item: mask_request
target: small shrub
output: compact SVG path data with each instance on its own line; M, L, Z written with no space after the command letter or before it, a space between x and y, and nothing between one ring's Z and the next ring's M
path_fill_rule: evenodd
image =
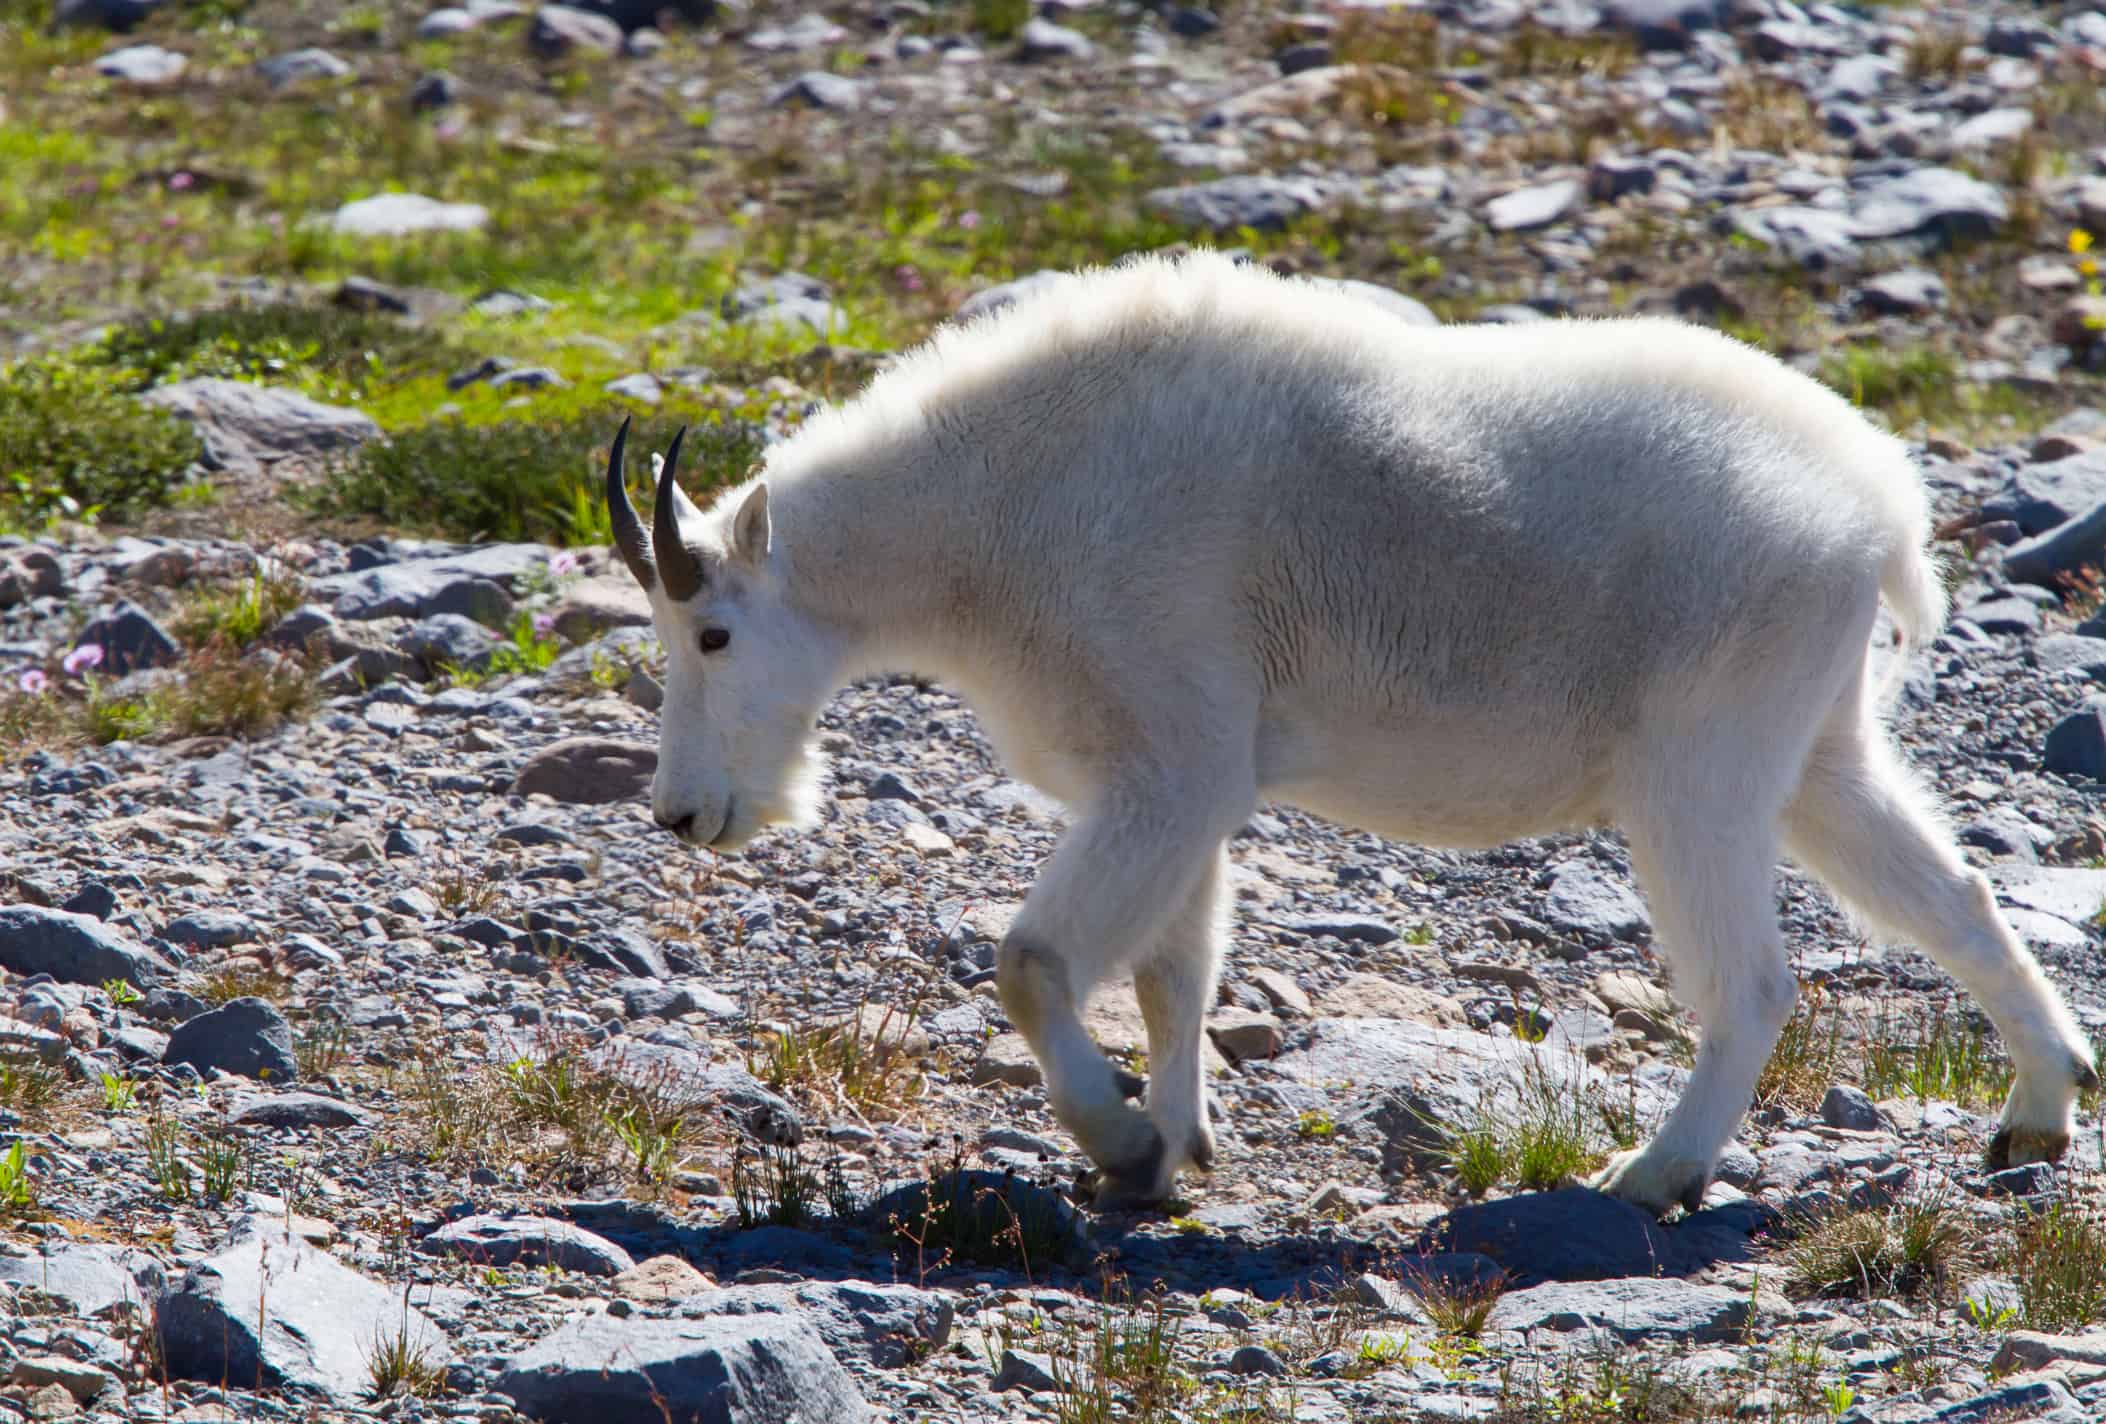
M2018 1288L2020 1322L2024 1328L2049 1332L2079 1329L2106 1317L2106 1226L2096 1205L2065 1198L2038 1214L2025 1217L2014 1227L2005 1263Z
M125 515L162 500L202 452L202 443L190 425L167 411L143 404L129 394L119 375L60 357L31 357L0 368L0 527L31 528L58 516Z
M297 1068L302 1079L308 1081L331 1077L344 1060L348 1045L348 1026L332 1021L318 1021L305 1028L295 1040L294 1050Z
M213 1005L223 1005L238 999L252 997L281 1002L290 992L290 983L266 967L250 962L222 966L205 977L199 995Z
M232 589L217 589L196 593L186 600L171 621L172 631L187 644L201 646L220 641L245 650L304 599L305 581L295 572L280 570L268 574L259 571Z
M65 1081L62 1069L31 1054L10 1054L0 1057L0 1106L27 1119L42 1119L61 1095Z
M194 377L282 380L298 374L356 388L383 374L446 370L462 361L461 351L433 334L387 316L334 307L270 304L237 306L183 316L139 318L115 328L81 358L122 371L133 389Z
M1917 1295L1943 1284L1968 1251L1968 1226L1963 1216L1941 1200L1926 1199L1880 1208L1846 1212L1808 1223L1785 1251L1789 1281L1804 1292L1825 1296Z
M126 1074L116 1074L105 1071L98 1075L103 1094L104 1111L113 1114L128 1111L134 1102L138 1085L137 1081Z
M465 540L540 541L558 545L602 541L604 470L613 429L604 415L527 418L480 426L447 419L365 443L309 496L320 513L370 515L403 529ZM683 449L681 481L691 495L701 499L709 488L741 480L761 450L758 434L736 422L691 424Z
M1510 1082L1486 1087L1473 1114L1465 1121L1434 1125L1442 1144L1445 1162L1466 1192L1478 1197L1502 1181L1512 1181L1525 1190L1550 1190L1599 1166L1613 1148L1630 1144L1638 1131L1634 1113L1598 1091L1581 1091L1542 1060L1541 1050L1531 1048Z
M904 1044L910 1021L908 1014L888 1005L872 1024L860 1008L840 1025L770 1035L760 1053L749 1057L748 1070L776 1091L801 1089L820 1097L839 1096L864 1112L892 1116L921 1096L925 1080L905 1051Z
M1498 1300L1506 1291L1507 1281L1503 1273L1464 1280L1430 1273L1415 1278L1412 1283L1414 1292L1436 1329L1446 1336L1469 1340L1480 1337Z
M400 1397L433 1398L446 1391L446 1369L433 1353L433 1342L411 1330L408 1291L406 1287L401 1324L361 1348L368 1377L368 1397L376 1401Z

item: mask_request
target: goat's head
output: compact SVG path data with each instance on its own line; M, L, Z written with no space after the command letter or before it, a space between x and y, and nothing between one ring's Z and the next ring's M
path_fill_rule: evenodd
M832 671L819 632L785 594L785 561L771 525L767 483L757 478L727 492L706 512L681 491L676 472L684 426L659 469L652 527L647 533L630 502L622 476L627 419L613 445L606 479L610 518L618 550L652 602L654 625L669 659L652 802L656 822L692 844L735 850L768 824L810 821L816 804L817 762L808 741Z

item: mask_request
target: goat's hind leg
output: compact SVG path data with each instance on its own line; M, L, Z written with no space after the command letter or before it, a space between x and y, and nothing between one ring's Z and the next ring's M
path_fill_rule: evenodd
M1988 878L1968 865L1881 730L1868 716L1846 717L1816 747L1795 799L1786 811L1787 850L1878 932L1923 947L1984 1008L2012 1056L2016 1078L1986 1156L1992 1168L2059 1159L2070 1144L2078 1092L2099 1082L2091 1048L2039 964L1998 911Z

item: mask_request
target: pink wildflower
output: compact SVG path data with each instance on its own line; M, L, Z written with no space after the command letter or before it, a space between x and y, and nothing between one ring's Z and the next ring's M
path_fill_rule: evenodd
M68 675L77 676L86 670L102 664L104 654L102 647L95 643L86 643L77 647L67 654L62 661L62 667Z
M555 619L553 614L545 612L533 614L532 627L537 637L544 638L551 636L555 629Z
M49 679L41 669L31 668L21 674L19 684L21 691L30 695L42 695L49 686Z
M976 209L968 209L958 217L958 226L962 229L969 231L976 229L979 225L981 220L980 216Z
M552 554L549 561L549 569L554 576L561 577L577 572L579 562L577 557L572 551L560 550Z
M184 191L192 187L195 181L194 176L187 171L178 171L170 177L168 185L170 190L178 192Z

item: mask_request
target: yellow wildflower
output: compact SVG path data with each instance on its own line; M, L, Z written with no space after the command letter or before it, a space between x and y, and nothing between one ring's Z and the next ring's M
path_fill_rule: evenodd
M2071 230L2068 240L2068 247L2071 254L2082 255L2089 251L2093 244L2093 235L2083 228Z

